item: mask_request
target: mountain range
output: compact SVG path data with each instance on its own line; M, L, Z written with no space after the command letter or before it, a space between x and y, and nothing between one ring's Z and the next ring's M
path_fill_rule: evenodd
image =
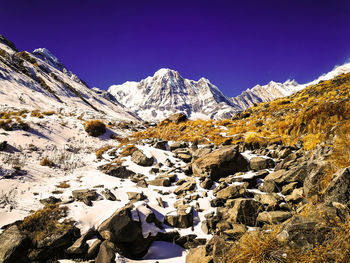
M231 98L226 96L213 84L207 78L201 78L197 81L184 78L177 71L163 68L139 82L129 81L119 85L111 85L107 91L96 88L90 89L86 83L65 67L63 63L46 48L38 48L31 53L24 51L20 53L11 41L0 35L0 104L5 107L11 105L11 107L24 106L33 109L50 110L81 113L97 117L104 115L116 119L138 121L136 120L153 121L158 122L176 112L182 112L192 119L221 119L228 118L260 102L267 102L282 97L288 96L308 86L334 77L343 73L350 72L350 63L339 66L309 83L299 84L294 80L288 80L282 84L272 81L266 85L258 85L244 91L238 96Z

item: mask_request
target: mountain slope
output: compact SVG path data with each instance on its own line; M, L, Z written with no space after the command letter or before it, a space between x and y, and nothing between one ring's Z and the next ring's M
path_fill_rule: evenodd
M211 118L215 119L228 118L242 109L234 104L227 97L223 95L219 89L204 78L197 81L189 80L184 78L176 71L168 69L160 69L155 73L153 77L148 77L138 82L127 82L121 85L113 85L108 90L116 99L126 107L136 112L142 119L159 121L167 117L172 113L181 111L185 113L191 118Z
M240 95L232 98L233 103L237 104L244 110L257 104L263 102L268 102L278 98L289 96L296 92L301 90L310 85L313 85L323 81L331 79L341 74L350 72L350 63L348 63L343 65L335 67L333 70L323 75L311 82L304 84L299 84L294 80L288 80L283 83L277 83L272 81L266 85L257 85L252 88L242 92Z
M2 36L0 39L0 104L3 108L7 106L44 110L54 110L58 112L62 112L91 115L96 117L107 116L123 120L137 120L137 117L125 110L118 102L110 100L89 87L74 74L68 70L60 61L45 48L37 49L32 53L24 51L18 52L14 44Z

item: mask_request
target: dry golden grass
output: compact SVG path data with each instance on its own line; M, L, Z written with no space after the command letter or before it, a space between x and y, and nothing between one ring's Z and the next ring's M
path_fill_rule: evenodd
M134 152L138 150L138 148L134 145L128 145L122 150L121 155L122 157L131 156Z
M71 222L66 220L62 222L58 222L67 215L67 207L60 207L56 204L51 204L46 206L42 209L37 211L31 215L25 218L19 226L20 229L25 232L31 237L34 242L38 241L49 235L53 235L57 233L61 233L62 232L71 226Z
M38 110L33 110L35 111L32 111L30 115L31 117L44 118L43 114Z
M97 149L95 153L97 158L101 158L103 154L107 151L113 147L109 145L106 146L104 146L98 149L98 151Z
M60 184L55 187L62 188L69 188L70 186L71 185L66 182L61 182Z
M48 116L54 115L57 113L54 111L45 111L41 114Z

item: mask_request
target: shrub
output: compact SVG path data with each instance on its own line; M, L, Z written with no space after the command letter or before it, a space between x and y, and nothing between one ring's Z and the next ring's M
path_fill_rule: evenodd
M13 130L13 129L11 124L13 122L9 119L5 120L0 120L0 128L4 129L5 131L9 131Z
M54 111L46 111L42 113L43 115L50 116L56 114L56 112Z
M62 182L58 185L56 186L59 188L68 188L71 186L66 182Z
M90 136L97 137L105 133L106 131L106 127L104 123L102 121L98 120L93 120L86 122L85 126L85 130Z
M53 167L55 166L55 163L47 158L46 157L42 159L40 163L40 165L44 166Z

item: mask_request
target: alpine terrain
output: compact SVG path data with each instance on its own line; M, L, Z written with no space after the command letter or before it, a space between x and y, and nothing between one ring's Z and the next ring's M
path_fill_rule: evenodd
M91 89L46 49L37 49L33 52L18 51L12 42L0 35L0 263L76 262L117 263L143 263L276 262L349 262L350 254L350 143L350 73L339 68L309 85L299 85L292 80L283 84L273 83L247 91L245 99L233 101L226 97L205 78L195 81L184 79L175 71L163 68L141 82L130 82L110 87L109 91ZM271 100L273 95L283 97L247 108L260 100Z

